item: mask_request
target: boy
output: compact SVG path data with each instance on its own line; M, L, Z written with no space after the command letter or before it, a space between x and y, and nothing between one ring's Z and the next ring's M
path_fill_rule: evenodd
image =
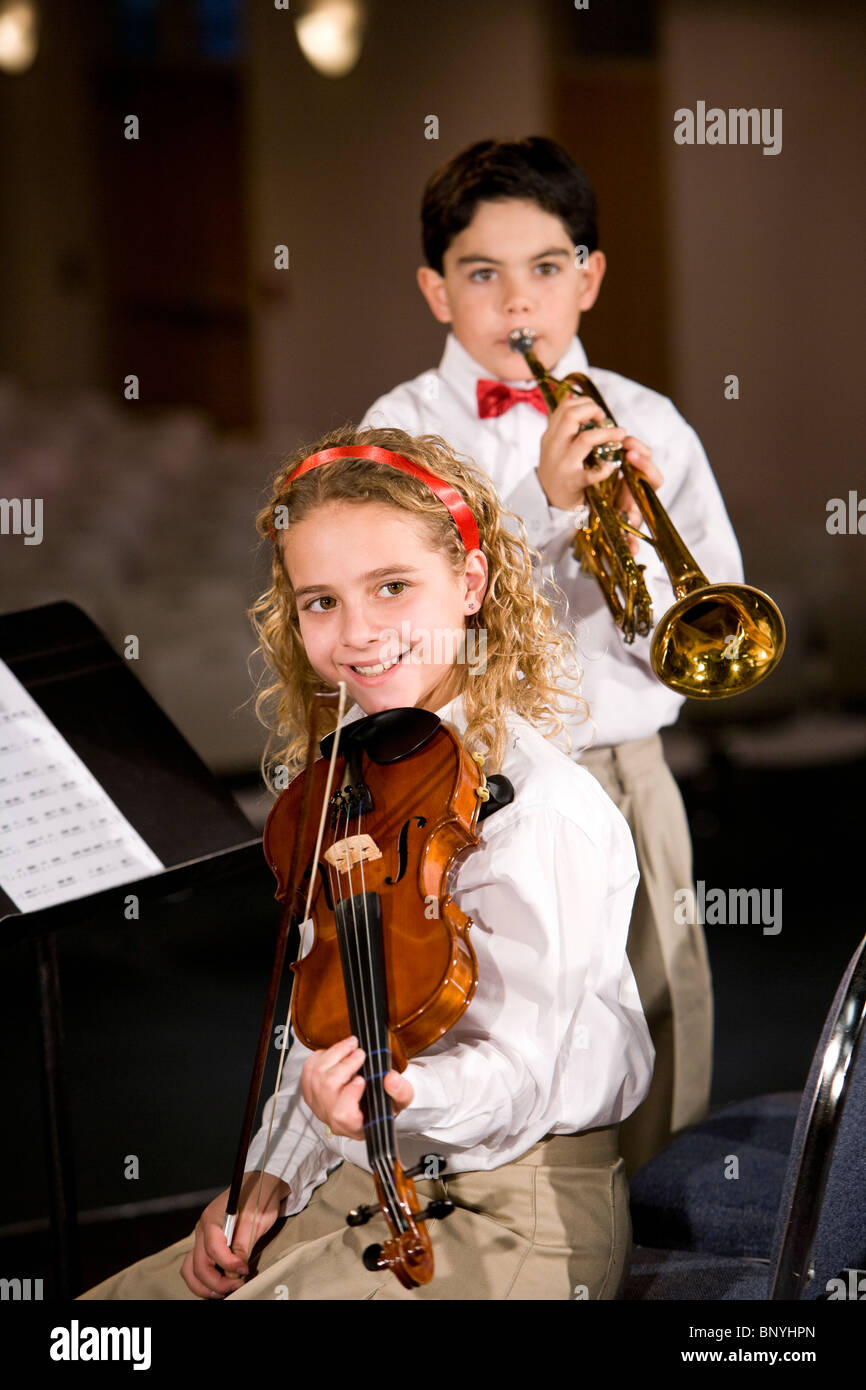
M674 922L674 894L692 881L690 838L682 801L663 756L659 729L674 722L683 699L658 682L650 667L648 637L625 646L595 580L583 573L571 550L576 526L585 519L584 488L607 477L613 464L588 472L584 465L593 447L611 441L622 443L630 460L648 476L686 543L711 582L742 579L737 542L700 441L669 400L610 371L590 368L577 334L580 317L596 300L607 265L597 242L595 195L585 175L560 146L542 136L511 142L480 141L429 179L421 208L426 265L418 270L418 284L436 320L451 326L440 366L380 397L366 414L362 425L399 427L413 434L437 433L488 471L505 505L524 519L530 543L543 552L567 598L582 657L584 690L596 728L592 749L580 751L584 731L574 729L575 756L596 776L629 820L642 873L627 945L656 1051L656 1069L648 1099L621 1128L621 1149L630 1173L663 1147L674 1132L704 1116L709 1098L712 1052L712 995L703 929ZM509 333L518 328L533 332L535 354L556 378L577 370L589 374L626 430L601 428L602 413L593 401L573 395L549 417L523 357L509 343ZM639 554L657 620L673 602L670 583L652 547L640 544ZM624 500L632 523L641 519L627 494Z

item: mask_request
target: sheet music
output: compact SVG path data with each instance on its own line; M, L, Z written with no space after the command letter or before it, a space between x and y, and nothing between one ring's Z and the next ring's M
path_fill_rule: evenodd
M0 659L0 885L22 913L67 901L160 872L165 867L111 800L102 787L8 667Z

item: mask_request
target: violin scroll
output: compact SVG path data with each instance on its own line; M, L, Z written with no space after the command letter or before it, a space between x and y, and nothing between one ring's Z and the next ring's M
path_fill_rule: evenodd
M393 1237L383 1244L368 1245L363 1254L363 1264L371 1271L390 1270L404 1287L411 1288L428 1283L433 1278L434 1266L432 1246L424 1221L442 1219L453 1213L454 1205L448 1198L434 1200L422 1212L413 1180L396 1160L388 1176L389 1195L381 1178L376 1174L376 1186L381 1208ZM358 1213L350 1213L346 1220L351 1224L360 1224L349 1219Z

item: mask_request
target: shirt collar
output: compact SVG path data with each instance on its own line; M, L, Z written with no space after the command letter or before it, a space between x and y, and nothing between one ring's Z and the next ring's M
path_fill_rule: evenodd
M454 726L461 734L466 726L466 719L461 697L459 695L435 711L441 721ZM353 723L367 716L359 704L353 704L344 717L344 724Z
M489 371L474 360L459 341L453 332L448 332L445 348L438 371L460 395L470 398L474 408L476 382L480 379L491 379ZM552 375L559 378L576 371L587 373L589 369L587 355L580 340L576 335L566 351L553 368ZM523 383L510 383L517 386L523 385L530 386L535 384L534 377Z

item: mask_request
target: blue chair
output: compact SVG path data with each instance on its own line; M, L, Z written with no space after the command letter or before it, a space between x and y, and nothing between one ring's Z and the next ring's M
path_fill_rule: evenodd
M863 1272L862 1293L866 1291L866 1015L866 937L849 962L828 1014L802 1096L771 1095L733 1105L683 1134L635 1175L631 1185L635 1250L625 1300L694 1299L811 1299L843 1295L830 1281L842 1277L844 1287L857 1288L857 1276L846 1275L847 1269Z

